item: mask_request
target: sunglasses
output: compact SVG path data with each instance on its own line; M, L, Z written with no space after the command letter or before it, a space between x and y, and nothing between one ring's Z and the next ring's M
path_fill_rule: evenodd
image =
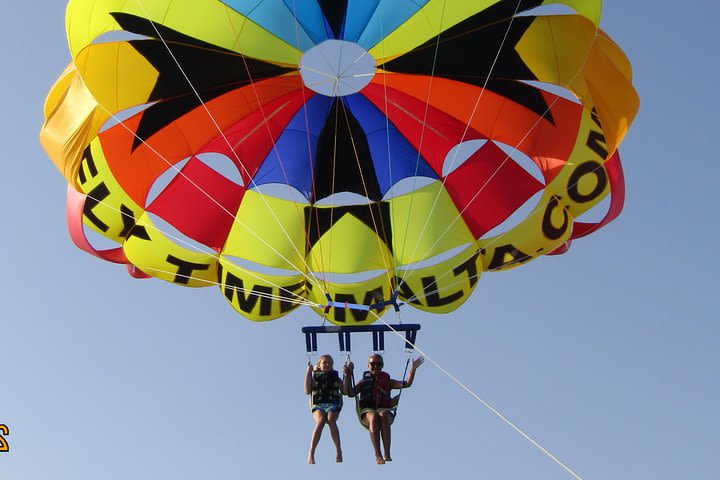
M382 367L384 365L383 362L369 362L369 365L373 367Z

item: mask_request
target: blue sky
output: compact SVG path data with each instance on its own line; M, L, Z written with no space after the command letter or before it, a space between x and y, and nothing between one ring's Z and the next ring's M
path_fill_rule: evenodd
M412 389L405 392L393 435L393 464L375 466L366 432L359 427L350 408L339 419L346 462L336 466L328 433L322 438L314 467L305 464L312 422L301 387L306 360L300 326L318 322L307 309L269 324L253 324L234 314L213 289L187 290L157 281L134 281L120 268L94 259L71 245L64 222L65 183L37 142L46 92L69 60L64 34L64 1L36 3L14 2L4 7L1 134L6 168L1 196L4 205L2 299L0 326L0 423L9 426L10 453L0 453L1 479L147 479L314 478L319 475L431 479L441 475L499 479L560 479L573 478L429 362L422 366ZM716 21L720 8L710 1L650 2L607 0L601 25L630 56L641 101L640 113L621 147L627 187L626 209L617 220L590 237L576 242L568 254L539 260L510 272L484 275L471 300L454 314L436 318L406 309L403 320L423 323L418 346L584 478L719 479L717 462L720 394L720 333L715 308L717 215L717 114L719 110ZM405 358L397 341L386 355L387 370L400 376ZM355 339L353 360L363 364L370 341ZM333 339L324 339L320 346L340 359Z

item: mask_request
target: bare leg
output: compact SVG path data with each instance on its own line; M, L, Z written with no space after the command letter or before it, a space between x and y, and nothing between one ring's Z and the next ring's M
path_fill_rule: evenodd
M381 431L382 441L385 453L384 458L385 461L392 461L390 453L391 437L391 433L390 424L391 414L386 411L381 414L380 415Z
M372 444L376 459L377 464L384 464L385 462L382 456L380 449L380 419L376 412L368 412L365 414L369 429L370 433L370 439Z
M325 412L321 410L315 410L313 413L313 417L316 421L316 425L313 431L311 439L311 444L308 457L308 464L315 464L314 454L322 433L323 428L326 422Z
M336 462L342 462L343 459L341 446L339 430L337 424L337 420L339 416L339 412L329 412L327 415L327 420L328 426L330 430L331 436L336 449Z

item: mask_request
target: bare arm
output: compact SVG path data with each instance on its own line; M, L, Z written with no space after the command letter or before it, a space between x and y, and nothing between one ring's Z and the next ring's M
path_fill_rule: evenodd
M304 390L306 395L310 395L312 392L312 377L313 367L312 365L309 361L308 364L306 371L305 380Z
M391 380L391 388L396 389L409 388L413 383L415 374L417 369L424 361L424 357L420 356L413 360L407 379L404 382L399 380Z

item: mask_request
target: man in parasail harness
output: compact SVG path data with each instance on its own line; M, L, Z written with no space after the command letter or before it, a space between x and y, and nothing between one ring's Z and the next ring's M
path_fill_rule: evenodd
M391 434L390 426L394 417L394 400L391 396L391 390L407 388L412 385L416 370L424 362L424 357L421 356L413 360L407 379L403 381L391 379L388 373L381 371L384 365L382 356L374 354L369 356L368 365L369 371L364 372L362 380L353 386L351 382L354 366L352 361L343 366L344 380L344 390L348 396L353 397L359 394L359 416L364 425L368 428L377 463L382 465L387 461L393 461L390 454ZM381 455L380 444L381 437L385 454Z

